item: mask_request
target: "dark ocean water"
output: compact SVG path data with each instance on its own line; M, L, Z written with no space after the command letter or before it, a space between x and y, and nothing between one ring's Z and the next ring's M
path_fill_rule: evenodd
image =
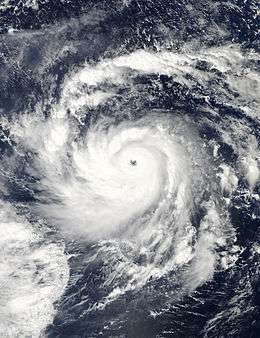
M54 338L127 337L139 338L166 337L259 337L260 333L260 236L259 230L260 208L260 186L259 35L259 7L256 1L93 1L3 0L0 4L0 199L1 210L0 241L0 337L43 337ZM133 172L133 162L137 171Z

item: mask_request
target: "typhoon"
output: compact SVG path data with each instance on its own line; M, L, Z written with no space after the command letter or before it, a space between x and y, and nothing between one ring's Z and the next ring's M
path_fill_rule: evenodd
M259 132L260 128L258 58L255 33L256 5L252 0L250 5L232 1L227 4L210 1L171 3L166 6L160 1L118 1L93 3L61 2L59 11L51 2L24 1L15 7L7 0L0 8L6 19L2 24L0 55L1 64L0 107L1 156L0 173L0 336L8 338L24 337L69 338L116 337L153 338L166 337L259 337L260 242L259 231L260 203L259 198L260 164Z

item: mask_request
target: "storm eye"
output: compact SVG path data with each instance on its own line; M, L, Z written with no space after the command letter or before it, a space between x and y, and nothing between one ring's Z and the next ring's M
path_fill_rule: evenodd
M135 160L130 160L130 164L133 166L136 166L137 165L137 161Z

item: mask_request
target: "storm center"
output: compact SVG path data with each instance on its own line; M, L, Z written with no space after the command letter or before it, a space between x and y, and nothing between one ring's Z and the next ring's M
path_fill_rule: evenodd
M130 160L130 164L133 166L136 166L137 165L137 161L135 160Z

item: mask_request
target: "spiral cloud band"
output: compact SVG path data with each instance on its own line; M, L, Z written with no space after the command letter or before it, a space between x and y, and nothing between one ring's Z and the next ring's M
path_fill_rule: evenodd
M232 194L236 192L241 179L251 194L259 179L259 151L256 138L253 134L249 138L250 125L235 119L231 114L224 120L221 116L221 107L213 110L213 100L216 107L219 99L226 104L239 106L245 116L254 116L257 97L253 90L249 93L252 100L251 111L244 107L243 96L248 89L243 86L236 69L246 62L239 47L227 47L221 49L210 48L201 52L186 54L167 52L138 51L110 59L105 59L93 65L86 63L67 75L61 87L59 99L55 103L48 97L48 107L36 106L36 114L24 113L14 122L2 116L1 123L8 130L14 153L3 165L2 181L4 186L8 181L8 173L20 171L18 163L24 163L21 178L16 181L18 187L30 195L33 200L25 207L27 213L37 225L37 233L41 232L42 224L50 224L48 231L57 233L76 253L67 256L69 261L77 258L81 249L84 253L84 265L89 269L85 274L90 278L98 270L98 281L105 291L91 295L91 289L83 300L85 316L102 311L131 292L136 296L141 295L143 289L148 295L146 305L149 316L156 316L166 311L183 297L211 280L216 272L228 271L236 262L243 248L237 244L236 231L230 219L229 208L232 203ZM197 102L200 118L178 106L172 92L170 104L160 96L163 87L164 94L173 89L173 82L185 88L183 105L192 88L200 88L188 98ZM225 161L220 152L225 144L227 149L233 149L237 156L236 167ZM55 276L55 283L64 288L68 280L68 266L59 258L65 273ZM215 78L222 74L231 91L225 91L220 80ZM19 318L21 312L14 310L16 304L10 300L10 311ZM203 125L208 127L213 136L209 142ZM52 303L54 297L52 289L45 291ZM153 283L164 280L163 287L156 289ZM210 64L210 72L199 66L204 63ZM255 81L254 74L247 72L248 81ZM50 309L42 327L50 320L51 305ZM72 271L70 283L78 282ZM51 249L60 254L60 245ZM31 335L30 329L26 328L22 332ZM19 259L15 264L23 271ZM232 91L237 91L241 94L232 96ZM56 263L51 261L50 271ZM21 241L17 241L17 247L21 247ZM205 112L202 103L207 105ZM36 308L32 301L31 308Z

